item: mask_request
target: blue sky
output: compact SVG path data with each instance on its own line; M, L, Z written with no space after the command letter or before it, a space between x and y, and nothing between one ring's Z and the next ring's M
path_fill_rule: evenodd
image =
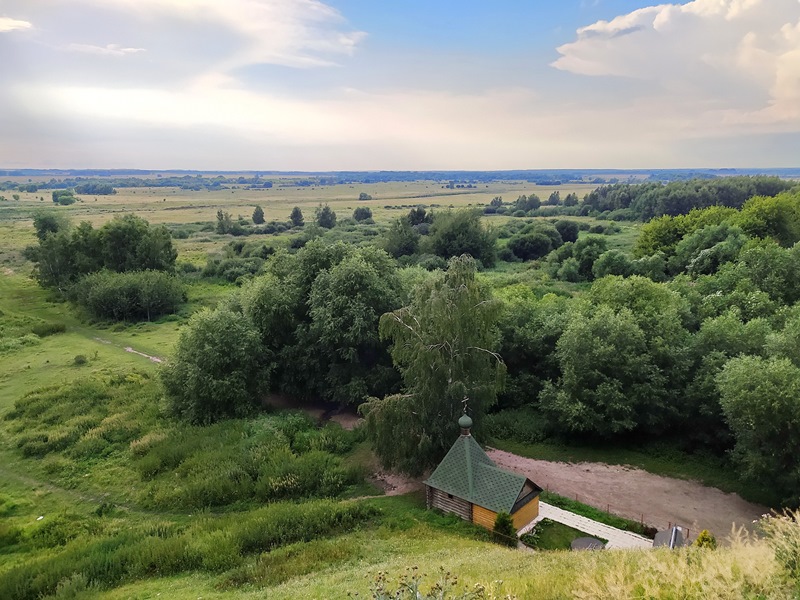
M521 1L383 0L0 0L0 167L107 167L294 170L411 169L626 168L796 166L800 151L800 0L695 0L670 4L627 0Z

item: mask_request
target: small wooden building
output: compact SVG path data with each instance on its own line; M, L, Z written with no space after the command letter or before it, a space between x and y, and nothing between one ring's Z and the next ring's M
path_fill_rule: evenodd
M512 516L515 528L519 529L538 516L539 508L539 495L542 489L524 476L498 468L471 435L472 420L465 414L458 420L462 432L447 454L425 483L428 509L435 508L458 515L462 518L492 530L498 513L505 512Z

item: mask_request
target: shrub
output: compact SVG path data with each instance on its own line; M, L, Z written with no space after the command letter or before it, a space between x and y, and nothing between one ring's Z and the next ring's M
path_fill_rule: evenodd
M63 323L52 323L44 322L46 323L37 324L32 327L32 332L41 338L56 334L66 332L66 325Z
M88 361L85 355L76 355L73 360L75 366L80 366L85 365Z
M710 533L707 529L703 529L693 543L692 546L700 548L707 548L713 550L717 549L717 541L714 535Z
M517 542L516 529L514 526L512 517L507 512L501 512L497 514L493 529L493 540L497 543L511 547L517 547Z
M184 287L177 278L162 271L149 271L117 272L103 271L85 276L72 288L71 295L78 303L96 318L120 320L132 320L145 319L149 321L161 315L174 312L185 299Z

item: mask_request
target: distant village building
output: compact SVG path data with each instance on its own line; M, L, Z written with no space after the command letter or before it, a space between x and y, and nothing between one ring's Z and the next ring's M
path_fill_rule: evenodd
M461 518L492 530L498 513L505 512L511 515L516 529L520 529L539 515L539 495L542 489L526 477L498 468L471 435L472 420L465 414L458 421L461 428L461 434L442 461L425 483L428 508L437 508L443 511L455 513Z

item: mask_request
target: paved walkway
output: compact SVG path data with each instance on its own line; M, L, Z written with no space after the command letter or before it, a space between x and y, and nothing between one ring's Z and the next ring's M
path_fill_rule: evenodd
M548 504L540 501L538 517L519 531L520 535L529 531L541 520L545 518L572 527L592 536L608 540L606 548L611 549L637 549L652 548L652 540L634 533L615 528L607 525Z

